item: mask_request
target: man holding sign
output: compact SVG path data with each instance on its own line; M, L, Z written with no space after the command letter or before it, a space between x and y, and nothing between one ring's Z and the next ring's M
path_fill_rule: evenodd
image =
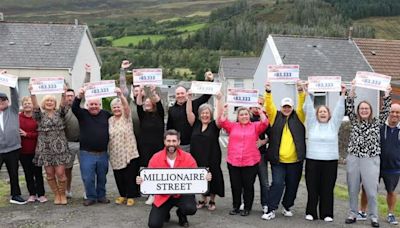
M159 228L163 226L164 221L168 222L170 218L169 213L173 206L178 206L177 214L180 226L188 227L189 225L187 218L187 215L194 215L197 209L196 206L195 197L193 194L181 195L183 194L170 195L166 194L162 195L160 194L155 196L154 202L149 217L148 226L151 228ZM188 153L184 151L179 147L180 143L180 133L175 130L167 130L164 136L164 142L165 148L152 157L149 163L149 168L198 168L195 159ZM145 181L139 176L136 179L136 183L139 185ZM211 173L208 173L206 177L207 182L211 180Z

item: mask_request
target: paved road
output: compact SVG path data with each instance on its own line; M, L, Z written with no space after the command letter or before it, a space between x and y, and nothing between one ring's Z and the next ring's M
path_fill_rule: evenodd
M9 205L0 209L0 227L80 227L147 227L147 221L150 207L144 204L145 198L138 199L135 206L131 207L116 205L112 203L107 205L96 205L89 207L82 206L82 194L83 192L78 163L76 163L73 174L74 176L73 184L74 196L67 206L55 206L50 202L43 204L36 203L22 206L16 205ZM261 220L261 212L258 180L256 180L256 192L253 210L248 217L235 216L227 215L231 207L231 197L228 172L227 173L226 163L222 163L225 180L226 197L222 199L217 198L217 210L211 213L205 209L201 209L193 216L189 216L190 227L198 228L205 227L227 227L231 228L256 227L278 227L282 228L307 227L320 227L326 225L330 227L359 227L370 226L368 222L358 222L357 224L346 226L344 222L348 208L347 201L335 200L335 215L334 222L328 224L322 221L317 221L309 222L304 219L304 213L307 196L304 181L302 180L297 197L294 209L295 215L291 218L283 217L279 212L276 219L269 221ZM111 169L110 169L107 186L108 196L112 201L117 195L117 191ZM177 218L173 209L171 221L164 226L165 228L178 227ZM339 172L338 183L345 183L345 173L343 167L340 167ZM4 167L0 174L1 179L7 177ZM27 193L25 186L21 186L25 197ZM382 227L389 227L382 219L381 224ZM47 183L45 186L48 189Z

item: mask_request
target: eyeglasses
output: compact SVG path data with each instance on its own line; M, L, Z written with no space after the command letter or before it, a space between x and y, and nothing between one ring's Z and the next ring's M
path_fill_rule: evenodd
M5 101L9 99L5 97L0 97L0 101Z

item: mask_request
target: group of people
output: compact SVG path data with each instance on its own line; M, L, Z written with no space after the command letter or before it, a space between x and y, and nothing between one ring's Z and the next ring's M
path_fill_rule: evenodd
M126 81L126 73L131 64L127 59L121 63L119 86L116 90L117 97L111 101L111 113L102 109L100 99L94 98L84 101L85 91L84 86L76 93L66 86L59 105L55 96L45 95L39 105L35 95L21 98L22 109L20 113L18 93L15 88L11 88L11 107L6 94L0 93L0 157L6 165L10 177L11 193L10 203L23 204L27 202L46 202L42 171L44 167L48 184L54 195L54 204L66 205L71 196L71 172L77 154L85 193L83 205L88 206L98 203L109 203L106 193L107 172L111 163L119 195L114 203L133 206L136 198L141 196L140 187L144 180L139 176L139 167L158 168L184 168L207 167L209 172L206 178L209 183L209 191L201 196L197 203L194 195L160 195L148 196L146 203L152 205L148 227L162 227L164 222L169 221L171 207L178 206L177 214L180 226L189 226L187 215L194 215L197 209L206 208L211 211L217 209L216 196L225 197L224 180L221 168L221 150L219 142L220 130L224 130L229 136L226 159L232 194L232 208L230 215L248 216L252 210L254 198L254 185L257 175L260 181L261 205L263 212L262 219L269 220L274 219L280 202L283 216L291 217L305 161L305 176L308 195L305 220L321 219L327 222L333 222L334 195L333 191L336 181L339 155L338 148L338 133L345 113L349 117L351 128L347 159L347 176L350 206L349 217L344 221L349 224L355 222L365 214L358 211L358 198L361 184L368 201L369 216L373 227L378 227L377 192L380 176L384 181L388 194L389 212L388 221L393 224L397 223L393 213L396 196L394 192L400 177L400 157L397 152L400 145L400 104L391 105L390 88L385 91L382 110L377 118L373 116L371 103L362 100L355 109L354 102L356 88L353 83L350 92L342 85L341 94L333 111L324 105L314 108L312 93L308 92L307 82L297 81L297 107L290 97L282 99L279 110L273 102L271 82L266 83L264 97L259 98L257 106L250 108L238 107L236 122L227 118L227 106L223 101L221 92L216 95L216 120L213 113L214 108L207 103L211 96L205 94L193 100L191 92L179 85L175 91L176 102L168 111L168 121L164 124L164 109L156 87L146 89L142 86L128 87ZM22 198L18 182L18 159L22 164L30 197L26 201ZM85 65L86 73L85 82L90 82L90 65ZM79 152L70 148L69 142L79 142ZM205 81L213 81L213 73L205 72ZM271 167L272 177L271 186L268 179L268 161ZM364 202L361 210L367 210Z

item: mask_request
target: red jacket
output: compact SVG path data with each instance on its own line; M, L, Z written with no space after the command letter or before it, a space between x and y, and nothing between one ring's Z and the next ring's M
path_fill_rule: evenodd
M20 129L24 130L27 134L25 137L21 136L21 146L22 146L21 150L21 154L26 155L30 155L35 154L35 151L37 142L38 134L37 129L38 125L36 121L31 117L27 117L22 113L19 114L19 119Z
M173 169L174 168L197 168L197 164L195 160L191 155L191 154L184 151L180 149L178 149L176 158ZM160 151L153 155L149 162L148 168L170 168L170 166L168 162L167 161L167 153L165 147L164 149ZM167 201L171 195L155 195L154 204L157 207L159 207ZM180 195L173 195L173 197L177 197L176 198L180 197Z

